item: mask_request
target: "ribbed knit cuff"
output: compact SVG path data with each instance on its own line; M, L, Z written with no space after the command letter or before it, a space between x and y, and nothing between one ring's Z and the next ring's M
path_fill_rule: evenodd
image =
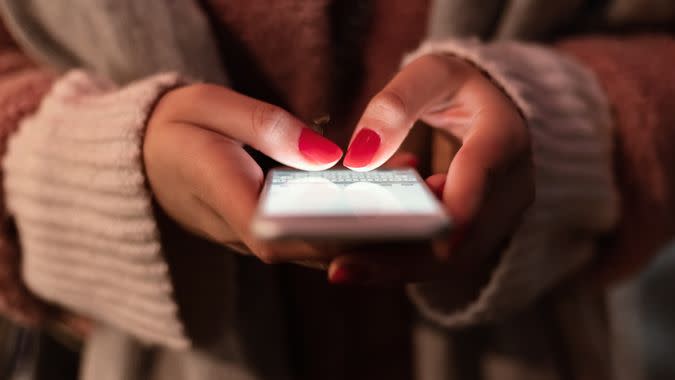
M500 259L489 280L476 298L467 304L454 299L445 290L455 285L451 280L411 285L407 291L423 315L444 326L453 327L500 318L522 308L570 274L580 269L593 255L594 237L610 229L616 223L618 208L617 195L611 171L611 116L605 96L593 75L579 64L549 48L515 42L482 43L476 40L428 41L405 59L405 63L425 54L449 54L465 59L480 69L510 97L526 118L531 136L535 171L536 198Z
M142 165L142 140L148 114L161 94L181 84L181 79L176 74L162 74L119 88L108 82L81 71L73 71L56 83L35 114L22 122L19 130L10 140L4 163L7 206L17 223L23 255L23 274L29 288L43 298L123 330L146 342L176 348L186 347L189 343L179 320L167 264L162 255L157 228Z

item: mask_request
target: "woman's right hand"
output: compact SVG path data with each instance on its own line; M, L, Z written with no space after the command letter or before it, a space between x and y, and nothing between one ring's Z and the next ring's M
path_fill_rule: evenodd
M322 170L334 166L342 156L342 150L336 145L310 129L283 109L245 96L218 85L197 84L170 91L161 98L149 119L143 149L145 167L154 196L165 212L185 228L201 236L222 244L244 242L253 253L265 262L312 261L329 259L308 246L294 246L292 250L282 250L255 240L249 230L264 178L263 170L243 147L247 145L286 165L305 170Z

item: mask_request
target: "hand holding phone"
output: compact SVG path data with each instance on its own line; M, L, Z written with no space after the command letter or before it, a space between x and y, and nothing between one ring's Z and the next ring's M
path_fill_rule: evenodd
M327 253L324 249L292 249L282 253L251 233L252 219L262 215L256 212L264 172L242 147L249 146L284 164L307 170L326 169L339 160L341 152L334 144L313 134L299 121L283 110L234 93L229 89L203 85L172 90L159 101L150 119L143 146L144 162L152 192L163 211L188 230L222 244L243 243L264 262L323 261L338 257L331 264L331 273L343 267L376 267L380 273L399 273L394 276L402 281L425 277L406 275L402 269L419 271L421 256L417 250L406 258L395 259L388 250L388 255L369 255L370 251L356 254L352 251ZM467 238L460 251L478 263L514 229L533 197L533 175L529 158L530 147L527 128L512 103L493 83L466 64L457 65L456 59L435 55L425 57L407 65L370 103L356 129L345 164L360 172L374 169L391 157L417 120L422 120L436 129L455 136L462 144L447 173L427 179L429 183L436 177L444 206L453 217L453 231L464 230ZM377 224L351 224L344 237L360 232L363 236L377 236L374 231L365 232ZM372 220L397 219L396 215L381 215ZM438 263L429 259L429 266L438 267ZM277 236L294 233L298 231L283 231ZM375 133L360 133L365 127ZM410 235L423 236L427 233L415 232ZM446 257L453 250L441 250ZM452 252L453 259L463 255ZM400 229L393 234L403 236ZM362 228L355 232L354 225Z
M436 261L416 248L397 254L385 249L381 254L346 254L333 260L328 273L370 273L368 281L346 281L360 283L387 278L390 282L429 281L440 278L451 283L445 286L450 290L465 287L473 280L489 278L497 254L519 224L525 211L534 199L534 181L529 130L515 103L494 81L473 65L450 54L442 54L443 46L439 44L437 53L419 54L401 69L370 101L356 127L343 162L345 166L358 171L367 171L377 168L394 155L419 120L436 130L438 136L448 136L462 144L455 156L447 158L448 172L425 179L442 200L444 207L452 217L452 231L433 251ZM420 53L431 46L420 48Z
M306 170L321 170L332 166L340 159L342 152L335 144L312 131L304 123L280 108L237 93L230 89L213 85L200 84L177 88L164 94L155 107L149 120L143 143L143 162L153 197L163 212L185 229L195 234L224 245L246 246L247 250L267 262L289 261L316 257L313 253L304 254L297 248L288 255L280 254L250 235L251 220L257 206L261 186L264 180L263 170L244 147L250 147L284 164Z

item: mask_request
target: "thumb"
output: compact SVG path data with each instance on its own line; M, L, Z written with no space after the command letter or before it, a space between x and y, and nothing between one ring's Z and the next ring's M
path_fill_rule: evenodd
M152 125L165 121L196 126L224 136L240 144L247 145L283 164L304 170L322 170L332 167L342 157L342 151L336 144L315 132L287 111L279 107L244 95L223 87L205 84L200 84L177 89L165 94L156 107L152 117Z
M385 163L398 149L415 123L423 113L453 96L466 78L466 70L460 65L454 65L445 57L428 55L414 61L406 66L371 100L358 123L344 160L344 166L357 171L365 171L374 169Z

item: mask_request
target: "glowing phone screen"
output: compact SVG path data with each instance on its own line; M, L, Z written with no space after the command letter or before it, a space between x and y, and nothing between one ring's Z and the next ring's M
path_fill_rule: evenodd
M420 181L412 169L375 170L368 172L356 172L346 169L309 172L290 170L278 170L271 172L271 183L267 194L263 201L262 210L264 214L272 216L309 216L348 215L429 214L438 212L438 203Z

